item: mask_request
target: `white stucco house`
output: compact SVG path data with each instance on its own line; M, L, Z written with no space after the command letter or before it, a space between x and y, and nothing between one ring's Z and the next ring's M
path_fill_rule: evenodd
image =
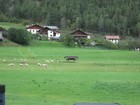
M47 35L47 36L49 40L52 39L60 39L60 31L59 31L57 26L44 26L43 28L39 30L39 34L43 35Z
M119 36L111 35L105 35L105 39L113 43L114 44L118 44L118 43L120 39L120 37Z
M32 33L33 34L39 34L41 38L42 37L45 38L46 37L49 39L47 40L54 39L60 39L60 31L59 31L57 26L42 26L35 24L30 25L26 26L26 29L27 31Z
M27 25L26 28L27 31L32 33L33 34L37 34L39 30L43 28L44 27L40 27L42 26L35 24L31 24L33 25Z

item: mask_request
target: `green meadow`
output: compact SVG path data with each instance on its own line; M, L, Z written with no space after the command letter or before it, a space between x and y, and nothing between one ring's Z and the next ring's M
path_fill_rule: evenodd
M65 47L62 43L58 42L33 41L31 46L25 47L21 46L13 47L0 47L0 83L6 85L6 105L73 105L74 103L81 102L106 103L119 103L122 105L139 105L140 103L140 52L136 51L107 50L103 50L98 48L69 48ZM67 62L64 58L64 56L77 56L80 58L75 62ZM49 66L47 67L38 66L38 63L46 64ZM28 66L19 66L23 62L28 63ZM14 66L9 66L10 62L14 64Z
M25 26L23 24L17 23L4 22L0 22L0 27L2 27L6 29L8 29L12 27L13 28L20 28L25 29Z

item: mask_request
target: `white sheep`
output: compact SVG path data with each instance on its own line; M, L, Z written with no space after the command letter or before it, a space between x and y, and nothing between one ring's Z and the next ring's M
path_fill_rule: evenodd
M5 62L7 60L5 59L2 61Z
M53 63L54 61L55 60L51 60L49 61Z
M23 66L25 65L22 63L18 65Z
M23 64L26 66L28 66L28 63Z
M10 63L10 64L7 65L9 66L14 66L15 64L14 63Z
M47 63L49 63L49 60L46 60Z
M42 66L42 64L41 63L37 63L38 66Z
M43 67L48 67L48 65L46 64L42 64Z

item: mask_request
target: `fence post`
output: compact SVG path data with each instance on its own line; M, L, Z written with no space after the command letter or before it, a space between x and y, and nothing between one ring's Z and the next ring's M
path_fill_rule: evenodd
M5 85L0 84L0 105L5 105Z

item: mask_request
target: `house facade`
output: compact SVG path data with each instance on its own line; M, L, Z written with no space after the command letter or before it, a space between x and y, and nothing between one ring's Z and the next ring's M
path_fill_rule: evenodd
M89 34L78 29L78 30L75 31L70 34L73 35L75 39L79 39L83 38L86 39L90 39L91 38L90 34Z
M35 24L30 25L26 26L26 29L27 31L32 33L33 34L38 34L38 31L44 27L40 27L42 26Z
M119 40L120 40L120 37L119 36L109 35L105 35L105 39L113 43L114 44L118 44Z
M40 34L44 36L46 35L50 41L51 38L52 39L60 39L60 32L58 31L58 27L54 26L44 26L43 28L39 30L39 34Z
M26 29L27 31L32 33L33 34L39 34L40 36L38 37L42 37L37 39L46 39L46 38L50 40L51 39L59 39L60 37L60 32L58 31L58 27L56 26L43 26L43 27L39 25L35 24L31 25L26 26Z

